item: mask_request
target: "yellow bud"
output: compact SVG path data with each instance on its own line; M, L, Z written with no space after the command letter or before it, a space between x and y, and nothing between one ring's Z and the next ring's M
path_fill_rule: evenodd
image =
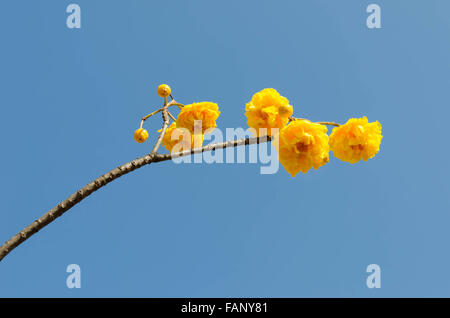
M158 86L157 90L157 94L161 97L166 97L170 96L171 92L171 87L165 84L162 84Z
M141 127L134 132L134 138L136 142L141 143L145 142L149 136L147 131Z
M291 105L287 104L288 105L283 105L279 106L279 107L278 111L280 116L284 117L288 117L292 116L293 112L293 107Z

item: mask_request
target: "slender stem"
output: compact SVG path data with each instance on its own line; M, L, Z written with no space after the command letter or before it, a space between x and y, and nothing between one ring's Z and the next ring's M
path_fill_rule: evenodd
M168 107L173 106L178 106L183 104L176 103L172 96L173 95L170 95L172 99L168 104L167 101L167 96L165 99L165 103L164 105ZM145 121L152 116L162 111L164 107L163 107L147 115L142 118L142 122L144 122ZM142 127L142 123L141 124L141 129Z
M174 106L178 106L180 108L178 109L182 109L185 105L184 105L180 103L175 102L175 100L174 100L170 103L168 103Z
M339 127L340 125L339 123L333 122L315 122L318 124L325 125L329 125ZM289 122L296 120L308 120L304 118L296 118L291 116L290 118L289 116Z
M340 125L340 124L333 122L317 122L318 124L325 125L329 125L337 127L341 126Z
M142 118L142 122L146 121L148 118L162 111L162 108L159 109L147 115Z
M157 141L152 150L152 153L156 153L162 142L162 140L168 127L170 120L168 114L168 109L167 109L169 105L167 103L167 98L166 96L164 102L164 106L162 109L163 124L161 132L157 140Z
M176 122L176 118L168 111L168 114L172 120Z
M116 179L146 165L169 160L175 157L187 156L196 153L231 147L235 147L243 145L256 144L272 141L270 137L259 137L254 138L248 138L207 145L200 148L184 151L179 153L165 154L151 153L124 164L114 169L99 177L80 189L36 220L34 222L12 237L0 247L0 261L14 249L46 226L62 215L78 203L94 192Z

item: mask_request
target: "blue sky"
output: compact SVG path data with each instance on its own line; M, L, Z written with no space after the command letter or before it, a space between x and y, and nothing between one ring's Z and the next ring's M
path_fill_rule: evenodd
M352 165L332 157L327 166L291 178L284 169L273 175L261 175L257 164L177 165L167 162L150 165L117 180L98 191L8 255L0 264L0 297L371 297L450 296L449 211L448 127L450 88L449 1L253 1L104 1L71 1L81 6L82 29L67 29L66 22L68 1L5 1L0 4L0 104L2 108L0 139L2 145L0 191L0 241L4 241L91 180L117 166L149 152L162 122L158 116L146 122L150 143L135 144L132 135L142 117L162 103L155 90L161 82L171 85L174 97L181 102L214 101L220 105L219 127L245 127L244 106L255 92L273 86L294 105L294 115L317 121L345 122L348 118L364 116L382 123L384 137L379 154L373 159ZM366 6L373 2L381 6L382 29L366 28ZM66 266L79 263L82 271L82 289L66 288ZM373 262L381 267L381 289L366 288L366 267Z

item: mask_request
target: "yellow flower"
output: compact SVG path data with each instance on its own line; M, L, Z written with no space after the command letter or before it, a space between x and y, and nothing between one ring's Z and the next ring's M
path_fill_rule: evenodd
M136 142L141 143L145 142L149 136L147 131L141 127L134 132L134 138Z
M177 119L177 127L186 128L193 134L195 129L195 131L201 131L202 134L208 129L217 127L215 120L219 117L220 113L217 103L207 102L201 102L199 103L194 103L183 107L180 112ZM201 127L195 127L194 126L194 121L201 121Z
M163 137L162 142L163 145L170 153L177 143L180 146L175 151L181 151L188 150L194 148L201 147L203 142L203 135L197 135L191 134L189 130L185 128L178 128L176 123L174 121L167 129Z
M312 168L317 169L326 164L329 160L329 148L327 130L326 126L314 123L307 120L295 120L291 122L280 131L279 139L275 138L274 144L278 151L278 155L280 162L291 176L293 177L301 171L305 173Z
M271 136L273 134L271 128L275 128L282 129L288 122L290 117L293 113L293 109L291 105L289 105L289 100L281 95L273 88L267 88L253 95L251 101L247 104L245 109L246 111L247 123L249 127L256 129L256 135L259 136L259 128L267 128L267 135Z
M373 157L378 153L382 137L381 132L381 125L378 121L369 123L367 117L355 119L355 118L350 119L347 123L338 127L334 128L330 136L330 147L336 157L344 161L355 163L362 159L365 161Z

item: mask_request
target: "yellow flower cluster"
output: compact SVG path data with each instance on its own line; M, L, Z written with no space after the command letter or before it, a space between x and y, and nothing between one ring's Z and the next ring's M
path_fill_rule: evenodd
M170 152L177 143L180 148L175 151L181 151L201 147L204 139L204 134L208 129L212 129L216 127L216 120L220 114L220 113L217 103L207 102L201 102L183 106L177 118L176 122L172 123L167 129L162 141L163 146ZM201 125L197 127L196 125Z
M334 155L341 160L352 163L356 163L362 159L366 161L370 158L374 157L378 152L382 138L381 131L381 125L378 121L369 123L367 117L355 119L355 118L350 119L347 123L341 126L334 128L330 136L330 147Z
M194 103L183 107L180 112L177 119L177 127L187 128L192 134L200 130L203 135L207 129L216 128L216 119L219 117L220 113L217 103L207 102L201 102L199 103ZM201 127L194 127L196 121L201 121Z
M278 155L280 162L291 176L294 176L301 171L305 173L312 168L317 169L326 164L329 160L329 148L327 130L326 126L314 123L307 120L294 120L280 131L279 138L274 140L275 146L278 150Z
M366 117L349 119L347 123L341 125L330 122L323 122L315 123L305 119L292 118L293 109L287 98L280 95L275 89L266 88L252 96L251 100L246 104L245 113L249 127L254 129L253 133L259 137L267 135L271 137L278 154L279 161L291 176L295 176L300 172L305 173L312 168L317 169L329 162L329 151L333 151L334 156L342 160L353 164L362 160L366 161L376 155L379 151L382 138L381 131L381 125L378 121L370 123ZM175 121L167 129L162 139L162 144L169 152L176 151L182 151L202 147L204 134L216 127L216 121L220 114L219 108L216 103L208 102L195 103L184 106L173 101L167 104L167 97L172 97L170 87L165 84L158 86L157 92L164 100L164 107L142 118L141 127L133 133L135 140L140 143L144 142L148 137L148 132L142 128L143 122L151 116L161 111L166 111L168 107L176 105L182 109L176 119L169 113ZM326 124L336 126L328 137Z
M162 144L170 153L177 146L176 152L197 148L202 146L205 132L216 127L216 120L220 114L217 103L207 102L194 103L184 106L173 101L167 105L167 97L172 97L170 86L163 84L158 86L157 93L159 96L164 98L164 107L142 118L141 127L134 132L134 139L139 143L144 143L148 138L148 132L142 126L145 120L159 112L166 111L169 106L174 105L180 106L181 110L176 120L169 112L169 114L175 121L167 128L162 138ZM162 130L157 131L161 132Z
M381 126L379 122L369 123L366 117L356 119L352 117L346 124L335 127L329 137L325 124L313 123L307 120L292 118L293 110L287 99L279 94L275 89L267 88L255 94L245 108L249 127L256 129L258 137L260 128L266 128L269 136L274 136L274 144L277 150L280 162L292 177L301 171L305 173L312 168L317 169L329 162L329 150L331 149L336 157L344 161L355 163L362 159L366 161L378 153L382 137L381 132ZM279 133L275 134L274 128L279 128Z
M251 101L247 104L245 109L246 111L245 115L248 119L247 124L256 130L256 135L260 136L259 128L267 128L267 135L271 136L274 134L272 128L282 129L288 122L290 117L293 113L293 108L289 103L288 99L282 96L274 89L270 88L267 88L253 95Z
M163 145L170 153L174 147L178 144L179 149L176 149L177 152L187 150L194 148L201 147L203 142L203 135L199 134L195 135L190 133L190 132L187 128L183 128L177 127L177 123L173 122L167 129L163 137L162 142Z

